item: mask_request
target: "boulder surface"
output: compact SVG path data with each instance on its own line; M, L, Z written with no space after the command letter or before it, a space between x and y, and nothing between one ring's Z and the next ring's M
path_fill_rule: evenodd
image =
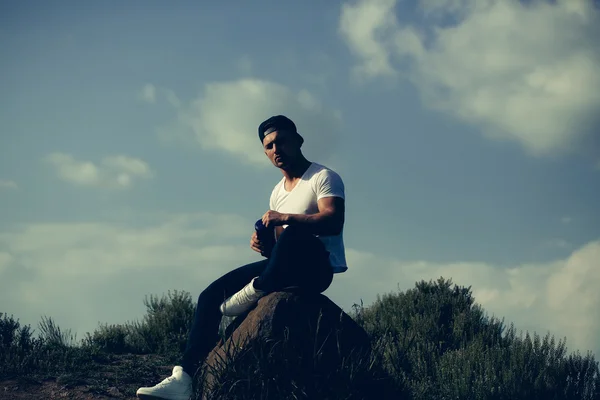
M276 355L291 360L303 371L299 372L326 376L329 371L335 371L351 357L368 358L370 353L370 339L366 332L348 315L325 295L289 291L272 293L258 300L257 306L245 314L238 317L228 326L224 337L209 354L205 362L205 375L204 384L206 388L212 387L213 381L232 359L243 357L257 357L258 351L265 355L269 352L285 352Z

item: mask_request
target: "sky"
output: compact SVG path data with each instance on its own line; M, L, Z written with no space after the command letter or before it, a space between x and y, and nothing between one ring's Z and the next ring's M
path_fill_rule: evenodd
M260 121L281 113L294 120L305 140L304 156L338 171L346 187L346 224L343 232L349 271L337 275L325 295L348 312L354 303L372 304L379 295L412 289L417 281L444 278L472 289L476 300L490 314L514 323L517 329L567 339L567 350L600 354L600 45L600 7L592 0L366 0L282 2L140 1L26 1L0 3L0 310L35 328L43 315L51 317L63 329L71 329L80 338L102 325L139 320L145 314L144 297L184 290L195 299L210 282L234 268L262 258L248 247L254 222L267 211L272 188L283 176L265 157L256 132Z

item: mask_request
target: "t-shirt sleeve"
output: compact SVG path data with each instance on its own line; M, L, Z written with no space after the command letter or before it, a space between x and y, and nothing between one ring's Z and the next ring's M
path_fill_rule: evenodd
M271 194L269 204L269 210L271 210L278 211L275 209L276 205L276 190L278 186L276 185Z
M335 172L331 170L325 169L319 173L319 175L316 181L316 190L317 200L327 197L340 197L345 200L345 191L344 184L340 176Z

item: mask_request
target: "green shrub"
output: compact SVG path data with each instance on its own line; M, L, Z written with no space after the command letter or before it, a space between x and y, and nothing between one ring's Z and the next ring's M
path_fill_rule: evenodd
M83 345L92 348L96 350L114 354L134 353L139 351L131 346L130 340L131 330L128 326L118 324L114 325L102 324L92 334L88 333L86 337L83 341Z
M29 326L20 326L19 321L0 312L0 376L5 377L18 375L43 374L56 374L61 372L79 368L83 365L89 365L92 360L89 353L75 346L75 337L69 331L62 331L51 318L43 317L39 325L41 333L35 338Z
M129 324L129 331L128 344L131 350L138 353L155 353L167 355L173 355L180 354L185 348L195 309L190 293L183 291L174 291L172 294L169 290L168 296L157 297L151 295L149 300L145 298L144 303L147 308L147 312L142 321Z
M214 381L211 398L231 399L318 398L468 399L498 400L513 399L600 399L600 370L593 354L567 353L566 339L556 341L549 333L542 337L535 333L517 334L513 325L505 326L503 320L488 317L475 300L469 288L452 285L452 281L441 278L436 281L418 281L412 289L402 292L384 294L368 307L356 305L350 315L370 334L372 351L370 357L348 357L335 370L325 372L313 370L301 357L289 356L286 342L274 343L257 343L229 359ZM101 325L78 346L70 330L63 331L49 318L43 317L39 326L40 334L35 338L29 326L22 326L13 317L0 313L0 377L12 375L45 374L67 380L85 374L111 353L158 354L165 360L173 360L185 347L195 309L188 292L176 292L161 297L151 296L144 301L148 312L140 322L111 325ZM140 358L138 368L146 368L146 358ZM150 370L140 369L130 375L139 376L140 371L150 375ZM225 318L220 330L228 324Z
M169 292L161 297L151 295L143 300L148 312L141 320L114 325L102 324L91 334L89 332L83 342L85 346L101 351L114 354L132 353L137 354L156 354L176 356L184 350L190 330L195 309L189 293L184 291Z
M76 335L72 334L70 329L63 331L54 322L51 317L42 316L42 320L39 324L39 328L40 332L39 337L45 345L52 347L58 347L60 348L73 346L76 342Z
M352 317L367 330L373 340L381 343L380 349L384 367L400 386L408 388L412 399L600 399L600 370L592 354L566 356L566 340L556 342L548 333L543 339L538 335L517 335L512 324L507 330L502 320L487 317L480 306L475 303L470 288L451 286L451 281L441 278L434 282L418 282L413 290L379 296L369 308L355 305Z
M19 320L15 320L13 316L9 316L0 312L0 349L5 350L11 348L17 348L26 351L30 349L32 345L32 332L29 326L20 326Z

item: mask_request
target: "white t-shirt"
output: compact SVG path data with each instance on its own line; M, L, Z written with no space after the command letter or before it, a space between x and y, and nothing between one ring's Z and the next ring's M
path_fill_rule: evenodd
M333 196L345 198L344 185L340 176L332 170L322 165L313 162L305 172L294 188L289 193L285 188L285 177L274 187L270 199L270 209L281 213L298 214L315 214L319 212L317 203L319 199ZM330 254L330 262L335 274L347 271L342 227L340 234L332 236L322 236L316 235L323 243L326 249ZM288 227L284 224L283 228Z

